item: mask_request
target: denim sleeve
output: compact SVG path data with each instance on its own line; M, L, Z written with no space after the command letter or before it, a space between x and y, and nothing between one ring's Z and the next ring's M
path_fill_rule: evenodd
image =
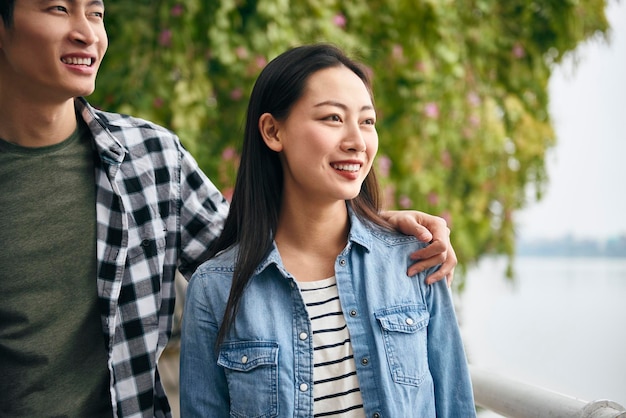
M475 409L470 376L465 353L450 292L444 279L426 287L426 298L430 314L430 321L428 327L428 361L434 384L436 414L438 418L455 417L475 417Z
M182 325L180 369L180 396L181 416L188 418L229 416L229 398L227 385L223 369L217 365L217 352L215 348L217 334L222 315L220 312L216 314L208 302L206 280L199 271L192 278L188 286Z

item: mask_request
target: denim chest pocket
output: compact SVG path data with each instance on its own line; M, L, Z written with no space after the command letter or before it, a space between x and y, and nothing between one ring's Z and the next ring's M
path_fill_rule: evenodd
M228 386L230 401L230 417L278 417L278 344L274 342L260 341L241 341L243 342L226 343L221 346L217 362L224 370Z
M427 328L429 321L429 313L425 305L401 305L376 311L374 314L381 328L385 351L390 371L394 382L414 386L419 386L427 375L428 369Z

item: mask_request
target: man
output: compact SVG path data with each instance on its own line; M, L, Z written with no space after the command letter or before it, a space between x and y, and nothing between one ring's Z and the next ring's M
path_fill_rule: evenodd
M169 406L155 366L170 336L175 297L174 274L177 269L188 277L204 259L208 244L220 233L229 205L172 133L144 120L95 110L82 97L93 93L97 71L108 46L103 20L104 4L99 0L2 0L0 7L0 248L0 416L70 416L109 417L170 416ZM420 270L446 260L441 270L432 280L451 277L457 260L449 244L449 231L441 219L415 212L390 214L390 222L427 240L431 235L418 227L417 220L434 231L433 245L418 256L423 259L411 268Z

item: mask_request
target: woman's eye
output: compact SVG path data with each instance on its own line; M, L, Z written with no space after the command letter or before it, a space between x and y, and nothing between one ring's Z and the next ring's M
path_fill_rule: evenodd
M336 122L340 122L341 120L340 116L336 114L334 114L326 117L325 120L333 121Z
M372 118L368 119L366 119L363 123L367 125L375 125L375 120Z

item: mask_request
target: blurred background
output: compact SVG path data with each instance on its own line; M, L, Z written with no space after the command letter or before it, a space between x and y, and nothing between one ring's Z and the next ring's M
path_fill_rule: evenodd
M608 43L592 40L582 43L552 73L549 84L549 109L557 139L555 147L546 153L548 181L543 199L518 212L517 253L514 263L515 278L511 281L503 280L507 262L500 257L485 257L469 272L465 292L458 296L465 342L472 363L526 382L588 401L608 398L626 406L626 357L623 353L626 345L626 232L626 165L623 160L626 148L626 2L608 2L607 13L610 27ZM484 417L499 416L490 412L481 412Z
M442 216L449 222L459 263L453 286L470 361L518 379L587 400L608 398L626 405L626 359L620 347L626 345L626 195L626 98L626 3L622 0L441 0L437 1L333 0L215 0L148 1L108 2L106 21L110 44L91 102L97 107L144 117L174 130L214 183L229 197L237 168L246 102L256 76L267 62L290 46L316 41L333 42L369 66L374 83L380 144L376 168L385 192L386 208L411 208ZM176 391L176 339L160 366Z

